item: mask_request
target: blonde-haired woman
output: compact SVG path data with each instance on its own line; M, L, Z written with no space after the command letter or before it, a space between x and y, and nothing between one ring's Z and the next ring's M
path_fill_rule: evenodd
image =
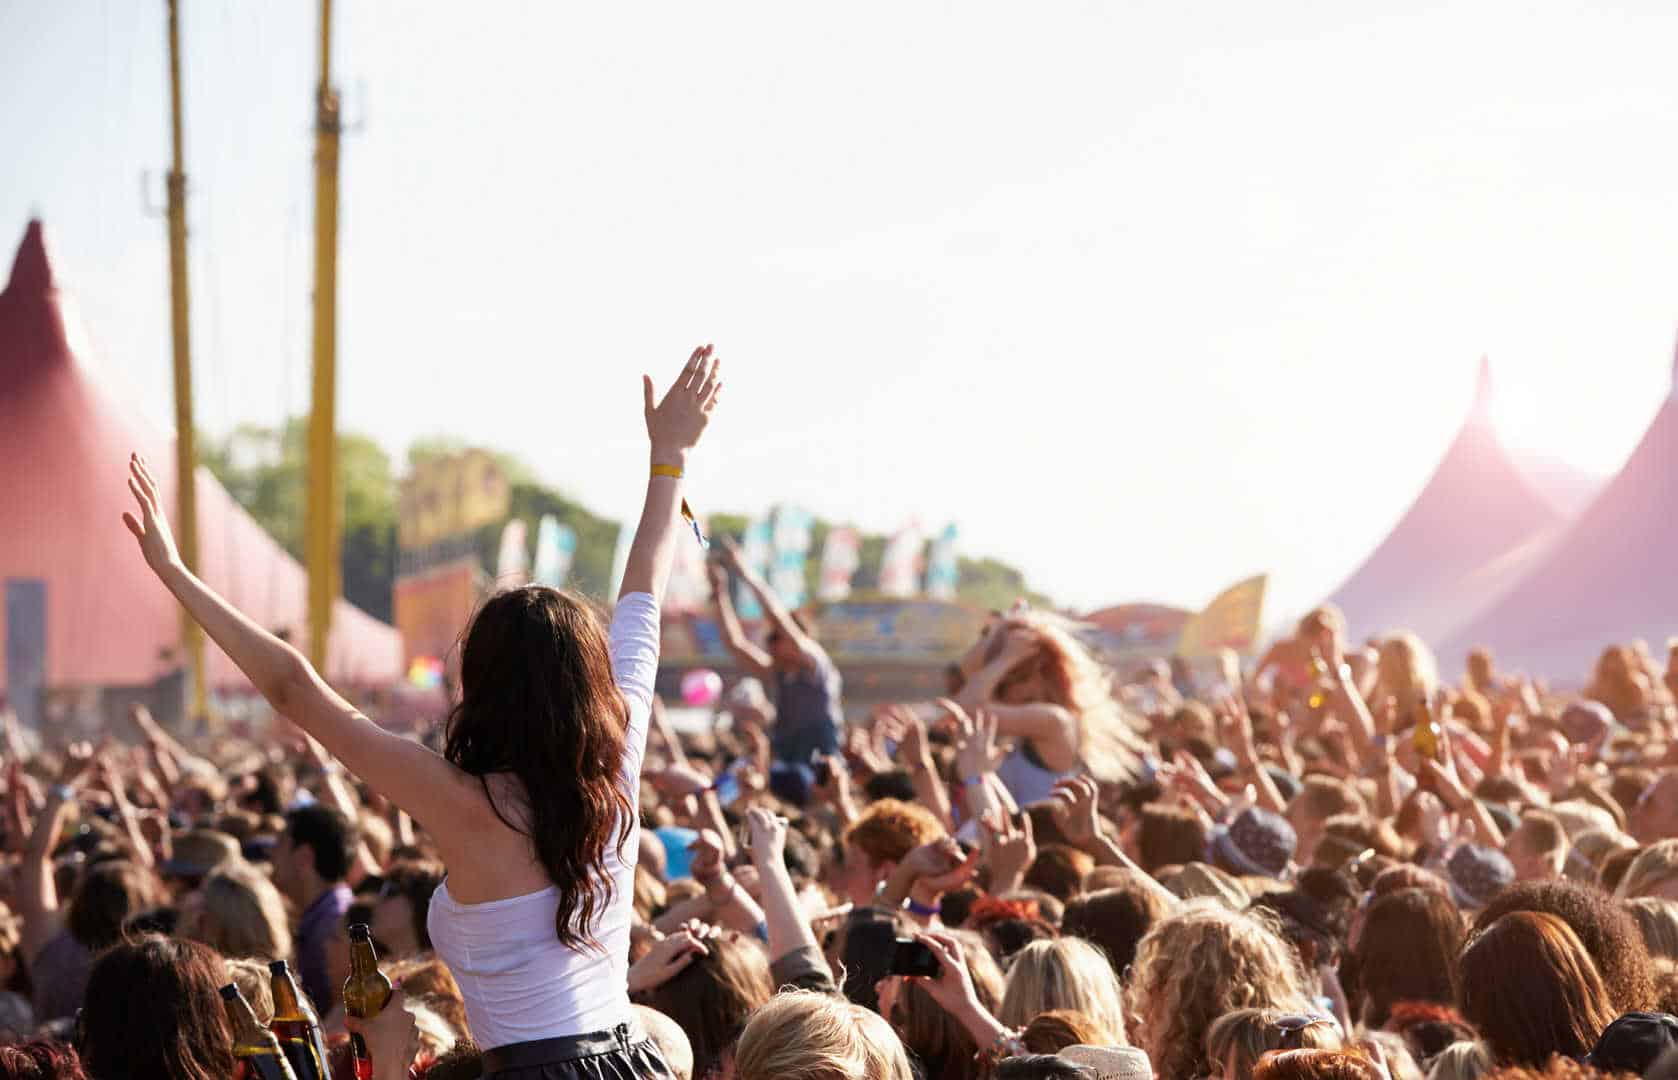
M1638 924L1640 934L1652 959L1673 962L1678 961L1678 901L1650 896L1643 896L1624 901L1624 905Z
M1159 1080L1189 1080L1209 1074L1217 1063L1207 1061L1205 1046L1207 1032L1218 1017L1239 1008L1263 1008L1298 1014L1313 1013L1309 1001L1311 995L1295 953L1271 924L1256 914L1233 912L1211 901L1194 901L1155 925L1140 942L1126 991L1134 1042L1146 1053Z
M1318 656L1329 662L1345 653L1345 619L1340 610L1331 603L1312 610L1299 620L1294 634L1273 643L1255 668L1254 683L1261 683L1268 680L1279 703L1286 705L1315 686L1318 680L1314 664ZM1228 683L1232 689L1240 686L1239 679Z
M1655 681L1650 678L1643 660L1634 648L1626 645L1610 645L1599 657L1585 696L1606 705L1621 723L1647 716L1656 702Z
M1105 1029L1116 1045L1124 1045L1125 1028L1121 989L1111 965L1099 950L1080 938L1066 937L1033 942L1016 953L1010 966L997 1018L1010 1028L1023 1028L1042 1012L1063 1009L1078 1011Z
M1413 633L1405 631L1392 634L1381 640L1378 648L1375 685L1367 699L1378 706L1393 698L1398 706L1401 726L1406 726L1409 719L1422 704L1432 702L1439 685L1437 665L1434 655L1427 645Z
M1641 897L1652 897L1671 900L1678 899L1678 839L1664 839L1646 847L1633 859L1615 889L1615 897L1622 899L1633 899Z
M998 735L1015 743L995 769L996 775L1019 805L1050 799L1056 782L1085 769L1101 780L1120 781L1136 774L1144 744L1110 692L1108 675L1087 649L1054 618L1027 611L1013 613L995 622L958 665L964 680L954 700L971 714L982 709L994 718Z
M789 991L779 994L754 1012L741 1033L733 1061L734 1080L913 1080L908 1058L895 1032L877 1013L836 997L812 991Z
M186 902L181 925L181 935L208 945L227 958L288 959L292 953L292 938L281 895L271 881L256 869L244 864L223 865L207 876L202 886Z
M1292 1014L1273 1009L1243 1008L1226 1013L1213 1022L1205 1037L1206 1054L1214 1070L1224 1080L1251 1080L1253 1068L1262 1056L1273 1051L1295 1049L1339 1050L1344 1045L1338 1023L1326 1017L1300 1013Z

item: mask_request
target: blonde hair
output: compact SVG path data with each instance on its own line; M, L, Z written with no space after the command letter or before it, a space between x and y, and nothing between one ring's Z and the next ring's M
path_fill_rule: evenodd
M1250 1076L1253 1068L1265 1053L1280 1049L1283 1032L1277 1025L1287 1012L1266 1008L1241 1008L1226 1013L1216 1019L1207 1030L1205 1041L1206 1055L1214 1070L1222 1069L1226 1078ZM1313 1023L1300 1031L1298 1048L1336 1050L1344 1048L1338 1023L1325 1018L1320 1022ZM1232 1050L1237 1056L1234 1070L1226 1068Z
M1395 698L1403 716L1425 701L1430 702L1438 684L1437 664L1431 650L1415 634L1406 631L1393 634L1381 640L1378 651L1376 685L1369 699L1378 705L1390 697Z
M246 959L226 959L225 965L230 981L236 984L240 992L251 1007L259 1023L267 1027L272 1021L274 1010L271 975L265 963L260 960Z
M1015 954L1010 966L997 1019L1011 1028L1024 1027L1040 1014L1051 1010L1070 1009L1083 1014L1123 1043L1125 1028L1121 988L1110 963L1098 948L1075 936L1031 942Z
M1138 770L1141 752L1147 748L1137 731L1137 724L1112 696L1110 675L1083 644L1056 618L1033 611L1008 616L1007 623L1033 632L1042 646L1033 658L1016 667L1001 683L1002 688L1021 676L1035 675L1040 679L1048 701L1067 710L1076 719L1079 760L1098 780L1112 782L1130 779ZM999 651L1006 638L1006 632L994 634L994 648Z
M278 890L266 876L248 865L231 864L220 867L207 876L201 888L199 910L191 914L182 929L182 935L210 946L226 958L252 957L267 960L290 958L292 951L292 938L283 901Z
M813 991L785 991L754 1011L741 1033L734 1061L736 1080L913 1080L906 1052L894 1031L877 1013L844 1000Z
M1624 905L1636 921L1647 950L1652 958L1678 961L1678 901L1646 896L1625 900Z
M1657 887L1678 875L1678 839L1664 839L1644 848L1632 861L1617 885L1614 895L1618 898L1625 899L1647 896Z
M1273 921L1259 912L1233 912L1211 901L1192 901L1154 926L1139 944L1126 993L1127 1006L1140 1023L1132 1034L1153 1063L1158 1080L1191 1080L1208 1072L1204 1044L1206 1032L1217 1018L1237 1008L1254 1007L1307 1013L1309 997L1296 954L1280 935Z
M1427 1074L1427 1080L1476 1080L1492 1068L1491 1055L1483 1043L1476 1041L1462 1041L1446 1046L1433 1060Z

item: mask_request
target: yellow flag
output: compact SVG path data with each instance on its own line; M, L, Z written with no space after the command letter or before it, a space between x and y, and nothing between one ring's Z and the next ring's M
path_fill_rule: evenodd
M1258 643L1267 575L1258 575L1235 584L1218 595L1199 613L1190 618L1180 634L1176 654L1185 658L1205 657L1227 648L1244 655L1252 653Z

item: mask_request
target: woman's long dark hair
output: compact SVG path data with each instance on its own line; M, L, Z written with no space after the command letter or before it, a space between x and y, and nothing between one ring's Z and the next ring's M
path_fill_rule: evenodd
M222 1080L233 1075L236 1065L231 1037L218 988L228 977L221 959L205 945L156 935L146 935L106 950L93 965L79 1019L76 1044L88 1073L93 1077L171 1078L175 1080Z
M1365 999L1361 1019L1369 1028L1384 1026L1395 1003L1424 1001L1450 1005L1456 998L1457 957L1466 931L1455 905L1436 891L1420 889L1402 889L1377 898L1368 909L1355 952Z
M468 629L461 653L461 698L447 721L444 758L480 780L496 814L506 825L529 836L536 856L559 891L555 934L567 948L599 947L590 930L596 915L611 898L613 887L604 858L615 836L620 853L634 823L632 803L622 774L628 719L627 707L614 682L606 636L596 612L577 596L546 587L528 586L499 593L484 604ZM494 773L512 773L521 783L526 804L509 816L490 791L487 778Z

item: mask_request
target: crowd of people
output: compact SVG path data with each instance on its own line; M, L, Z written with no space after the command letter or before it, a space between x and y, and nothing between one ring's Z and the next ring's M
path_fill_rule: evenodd
M1355 644L1336 610L1319 608L1253 666L1105 668L1060 618L1022 606L997 614L948 675L946 697L884 706L846 722L841 675L810 628L720 542L713 576L719 620L740 673L708 731L677 730L656 696L660 597L683 527L682 473L720 398L720 366L708 347L696 351L666 396L644 387L651 465L644 512L611 616L567 592L525 586L490 597L463 633L456 704L433 732L387 731L334 692L290 646L249 621L180 564L145 461L129 463L136 510L126 521L149 567L284 718L262 739L225 732L186 739L141 709L102 745L61 745L6 720L0 933L0 1078L228 1078L240 1070L220 988L235 983L264 1024L276 1014L269 962L287 960L326 1030L334 1075L355 1076L350 1035L364 1043L375 1079L712 1077L733 1080L1306 1080L1566 1080L1618 1074L1678 1076L1678 652L1661 665L1640 642L1607 648L1583 693L1556 693L1475 653L1460 684L1445 683L1425 642L1402 632ZM377 1016L348 1016L342 999L355 925L366 925L396 992ZM766 637L754 641L728 602L731 574L760 598Z

